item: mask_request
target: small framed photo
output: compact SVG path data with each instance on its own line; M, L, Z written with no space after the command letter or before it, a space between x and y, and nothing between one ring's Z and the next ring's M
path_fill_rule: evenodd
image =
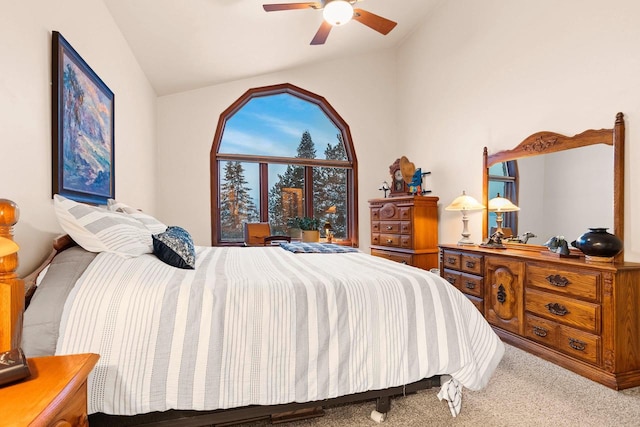
M114 131L114 94L65 39L59 32L53 31L52 37L52 192L74 200L96 204L106 204L108 198L115 198Z

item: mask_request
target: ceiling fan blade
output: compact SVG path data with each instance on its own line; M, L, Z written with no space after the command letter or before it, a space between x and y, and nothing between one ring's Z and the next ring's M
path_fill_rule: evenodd
M332 27L332 25L327 22L323 20L322 23L310 44L313 45L317 45L324 44L329 34Z
M318 2L302 2L300 3L295 3L273 4L264 4L263 6L264 10L268 12L277 11L289 10L302 9L312 8L313 9L322 9L322 4Z
M398 23L395 22L372 13L361 9L354 9L354 15L353 19L363 24L384 35L388 34Z

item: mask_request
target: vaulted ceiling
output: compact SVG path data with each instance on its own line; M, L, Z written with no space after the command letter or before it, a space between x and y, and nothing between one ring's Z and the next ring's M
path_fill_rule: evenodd
M441 0L361 0L354 6L398 22L396 26L386 37L356 21L332 29L325 45L311 46L310 42L322 22L322 11L313 9L267 12L261 7L265 3L290 3L296 0L103 0L158 95L164 95L315 63L397 47L413 31L423 23L427 15Z

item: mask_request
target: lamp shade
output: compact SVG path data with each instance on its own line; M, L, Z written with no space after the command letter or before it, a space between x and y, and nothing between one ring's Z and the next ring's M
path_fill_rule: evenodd
M465 211L479 210L484 209L485 206L480 203L474 198L471 196L466 195L465 191L463 191L462 195L461 195L454 199L450 205L445 208L445 210L452 211L460 211L467 210Z
M506 212L517 211L521 209L512 203L511 201L505 198L501 197L498 192L497 196L489 201L488 206L488 210L491 212Z
M350 21L354 14L353 6L347 1L343 0L334 0L327 3L324 7L323 12L323 16L326 21L330 24L334 26L342 25Z
M13 241L9 239L2 237L0 237L0 257L2 257L18 252L19 248L19 246Z

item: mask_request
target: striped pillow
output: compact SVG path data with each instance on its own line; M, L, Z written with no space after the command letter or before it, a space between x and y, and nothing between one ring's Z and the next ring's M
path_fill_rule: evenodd
M126 257L134 257L144 254L153 252L152 233L139 221L123 213L114 212L98 207L76 202L59 195L54 195L54 209L58 220L62 228L75 242L86 250L92 252L111 252Z
M107 208L111 211L125 213L139 221L147 227L152 234L162 233L167 230L167 225L163 223L154 217L140 210L113 199L108 199L107 204Z

